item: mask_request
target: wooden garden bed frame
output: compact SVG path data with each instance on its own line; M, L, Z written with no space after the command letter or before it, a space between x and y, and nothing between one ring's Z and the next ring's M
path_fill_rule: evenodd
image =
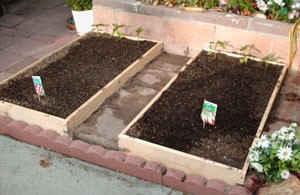
M181 170L188 174L198 174L210 179L218 178L230 185L233 185L237 183L243 184L249 165L248 159L246 160L242 169L240 169L219 163L203 158L199 157L156 144L136 138L126 135L126 132L130 129L133 124L137 122L152 105L159 99L163 92L167 90L170 86L177 78L180 72L183 72L197 57L200 52L192 57L182 68L177 75L174 76L165 86L152 100L133 120L118 136L119 149L130 155L136 155L145 158L146 160L159 162L166 165L167 167ZM287 66L283 64L277 64L284 66L272 94L264 113L253 142L251 146L253 146L257 141L261 134L272 107L277 95L279 92L285 77L287 70ZM239 55L220 52L228 55L237 57Z
M0 100L0 115L4 116L8 116L15 120L22 120L30 124L38 125L45 129L51 129L56 131L60 134L68 134L71 136L73 136L69 133L83 122L89 118L99 107L104 101L114 93L133 76L138 72L144 68L144 66L161 53L162 49L162 42L158 41L148 40L156 43L154 46L139 58L124 70L117 76L94 95L66 118L62 118L24 107L14 104L3 101ZM36 67L43 68L43 66L41 66L41 62L48 59L54 54L59 52L64 49L68 47L75 42L87 36L83 36L78 38L66 45L60 48L48 55L8 78L0 83L0 85L7 83L11 79L17 78L19 75L31 70ZM126 38L138 41L138 38L125 36Z

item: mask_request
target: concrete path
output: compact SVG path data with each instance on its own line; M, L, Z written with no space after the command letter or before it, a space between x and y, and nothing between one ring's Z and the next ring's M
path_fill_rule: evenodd
M180 195L182 193L160 185L155 184L129 176L97 166L87 163L83 161L66 156L40 148L20 142L8 137L0 136L0 195L84 195L82 194L90 195L96 194L117 195L151 194L156 195L162 194L166 195L169 194ZM42 159L49 162L49 166L44 167L40 165Z

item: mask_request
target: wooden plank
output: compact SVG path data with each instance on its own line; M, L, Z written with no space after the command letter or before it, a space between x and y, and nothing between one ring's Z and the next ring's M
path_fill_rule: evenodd
M23 69L12 75L6 79L0 82L0 85L2 85L8 82L9 80L14 79L27 72L28 70L29 72L33 69L36 68L40 69L46 66L41 63L45 60L49 59L49 57L50 57L56 53L59 52L64 49L70 47L72 44L80 39L82 39L82 37L79 37L77 38L66 45L63 46L59 48L47 55L45 57L38 60L32 64L28 66Z
M186 174L190 174L190 173L202 175L208 179L220 178L221 177L223 181L230 185L234 185L237 183L243 183L245 175L243 175L242 170L228 166L195 156L152 143L125 135L120 133L119 138L119 147L123 149L127 154L132 155L136 155L141 156L147 160L152 161L160 162L166 165L170 168L174 168L176 169L183 170Z
M200 51L194 55L179 71L176 75L173 76L171 80L167 83L155 97L146 105L132 121L128 124L124 130L122 130L120 134L126 134L126 133L131 127L134 123L138 121L151 106L158 100L165 90L167 90L172 83L176 80L180 72L183 72L187 67L188 66L193 62L200 53L202 51Z
M130 129L132 125L140 119L145 113L160 97L164 91L168 89L173 82L177 79L178 75L177 73L165 86L150 102L133 120L121 133L118 138L119 140L119 148L127 153L131 155L138 155L143 157L149 160L160 162L165 164L171 168L176 168L184 171L187 173L194 173L202 175L209 179L222 177L222 180L231 185L238 183L243 184L249 165L247 158L242 169L239 169L215 162L198 157L162 146L155 144L126 135L126 132ZM287 71L287 67L285 65L280 76L272 94L262 119L259 127L256 134L260 136L261 130L265 124L273 104L282 84ZM190 60L180 71L181 72L185 70L189 64L191 64L198 55L198 54ZM256 137L251 146L256 143L257 139ZM241 57L234 54L233 54L233 57ZM229 54L225 52L220 52L227 55ZM282 65L281 63L276 65ZM253 59L258 61L258 59Z
M34 110L3 101L1 101L0 104L0 115L5 116L11 117L15 120L22 120L28 123L29 124L35 124L40 126L45 129L49 129L57 131L60 135L65 133L67 129L67 125L64 119L47 114Z
M103 101L109 97L118 90L122 85L126 83L128 79L135 75L138 72L143 69L146 64L161 53L162 46L162 42L159 42L154 46L140 58L131 65L124 70L124 71L111 81L97 93L70 115L66 118L68 129L70 132L74 129L80 124L89 118L99 107L103 102Z
M160 54L162 49L162 42L157 42L153 47L128 67L120 74L99 91L70 115L65 119L47 114L27 108L17 105L2 101L0 104L0 115L5 115L10 117L16 120L22 120L30 124L36 124L46 129L52 129L56 131L60 134L66 134L70 130L75 128L93 114L103 102L103 101L109 97L121 87L127 80L133 76L139 71L144 68L144 66L154 58ZM46 60L57 52L60 52L60 50L68 47L75 42L84 37L84 36L76 39L70 43L64 46L48 55L44 58L36 62L24 69L13 75L7 79L0 83L0 84L4 84L10 80L18 77L22 74L26 73L26 71L30 71L35 68L40 68L45 67L40 63L44 60Z
M275 102L276 98L279 93L284 81L284 79L287 73L288 67L286 66L284 66L282 70L278 80L275 86L269 101L259 126L256 133L254 140L252 143L250 148L254 146L259 138L260 138L261 134L266 123L272 108ZM249 165L249 161L247 160L249 156L249 152L245 163L242 170L246 173L248 169Z

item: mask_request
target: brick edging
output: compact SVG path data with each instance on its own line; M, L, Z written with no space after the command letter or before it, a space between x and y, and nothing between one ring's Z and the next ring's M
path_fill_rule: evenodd
M163 164L156 162L148 161L138 156L130 156L120 151L106 149L101 146L89 144L80 140L72 140L66 136L59 135L56 131L50 130L45 130L36 125L29 125L23 121L13 120L11 118L4 116L0 116L0 135L7 135L24 142L30 144L74 157L88 162L94 164L124 173L141 179L146 180L173 188L189 193L196 194L209 194L222 195L226 194L231 195L249 195L253 193L248 188L240 186L229 186L220 180L214 179L208 180L201 176L193 174L185 174L183 171L174 169L169 169ZM251 183L247 185L251 187Z

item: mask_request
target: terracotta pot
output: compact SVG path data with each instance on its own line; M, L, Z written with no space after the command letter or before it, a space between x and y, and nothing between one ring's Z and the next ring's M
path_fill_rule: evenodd
M66 21L66 25L70 30L75 31L76 31L76 28L74 20L72 16L71 16L67 18Z

